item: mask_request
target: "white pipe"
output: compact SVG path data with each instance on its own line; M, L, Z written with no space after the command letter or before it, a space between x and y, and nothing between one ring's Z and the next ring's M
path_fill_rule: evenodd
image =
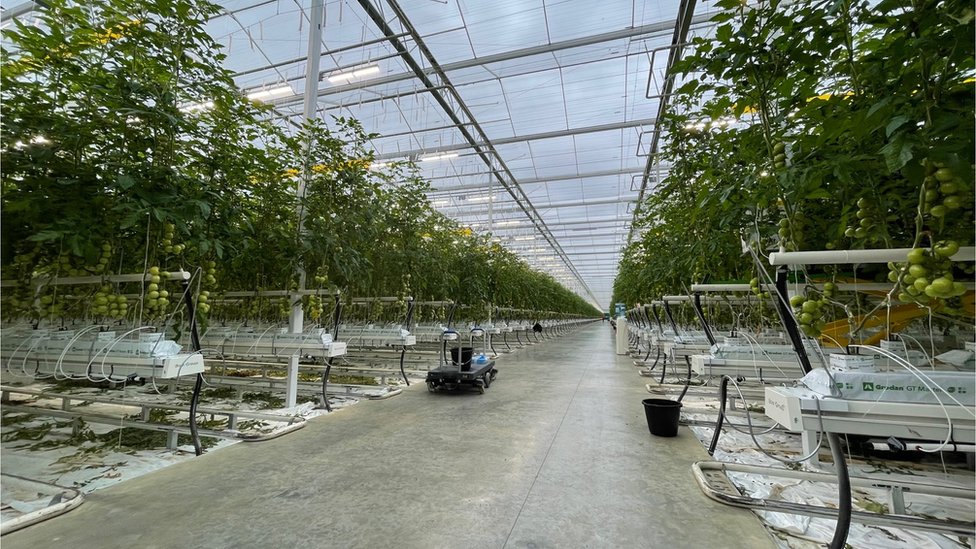
M4 477L30 483L42 484L50 488L56 488L62 495L62 501L10 519L5 519L0 526L0 535L5 535L25 527L65 513L78 506L84 502L84 495L79 490L21 477L4 473Z
M691 286L692 292L734 292L751 291L752 287L747 284L696 284ZM889 291L893 288L893 283L836 283L836 289L840 291ZM976 283L968 282L964 282L968 289L976 289ZM824 283L814 283L809 285L822 290Z
M153 275L147 273L145 274L126 274L103 276L89 276L46 278L35 278L32 282L33 285L82 285L112 283L143 282L149 282ZM189 272L181 270L169 273L169 280L189 280L191 276ZM4 281L2 287L12 286L16 285L16 281Z
M691 284L691 292L734 292L749 291L753 288L748 284Z
M976 453L976 445L968 444L960 444L948 443L943 449L943 444L939 443L921 443L905 442L905 450L924 451L939 451L946 449L953 451L968 453ZM889 451L893 451L898 450L886 442L871 442L870 444L874 450Z
M769 261L771 265L811 265L873 263L904 262L912 248L896 248L892 249L852 250L801 251L797 252L775 252L770 254ZM976 247L962 247L957 253L950 258L954 261L971 262L976 261Z

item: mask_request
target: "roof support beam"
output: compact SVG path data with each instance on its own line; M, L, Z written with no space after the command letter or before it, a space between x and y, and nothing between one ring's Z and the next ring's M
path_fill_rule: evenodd
M665 81L662 87L657 119L662 119L667 111L669 101L677 76L673 71L674 65L681 57L690 27L698 23L698 18L694 17L697 0L681 0L672 38L669 56L665 72ZM649 182L658 151L661 132L659 127L655 127L653 132L646 166L640 187L638 199L633 214L634 220L637 220L643 198ZM628 243L634 237L633 223L628 235Z
M620 175L626 175L644 172L642 168L635 168L607 170L577 174L568 174L543 178L527 179L519 181L521 185L533 184L582 179ZM433 189L427 194L440 193L447 193L459 191L486 189L491 186L487 183L477 183L479 184L451 186L439 186ZM463 174L456 176L449 176L441 177L441 179L468 177Z
M503 187L517 203L518 207L531 221L537 230L552 247L592 301L598 301L581 276L575 272L574 266L559 245L503 160L488 139L485 133L463 101L443 69L436 61L418 32L407 18L396 0L386 0L403 29L408 33L419 51L431 66L425 70L407 49L387 22L383 14L378 11L369 0L359 0L360 5L379 30L388 38L390 43L426 89L432 89L431 95L455 125ZM441 93L431 76L435 77L442 86L447 88L447 94ZM477 139L468 128L478 134ZM468 123L461 119L462 114Z
M601 205L614 204L626 204L634 202L632 198L613 197L613 198L556 203L536 206L535 210L547 210L571 207L577 207ZM441 207L442 210L455 210L475 208L482 209L487 209L487 204L483 202L454 205ZM494 213L516 212L521 210L521 205L511 206L506 204L503 206L494 206Z
M491 140L491 144L495 146L578 135L646 126L655 124L657 118L637 120L554 131ZM386 160L394 158L412 157L424 154L461 150L476 147L481 144L472 144L450 145L392 153L376 155L377 160Z
M438 72L443 73L507 61L533 55L543 54L635 37L665 33L674 29L674 21L663 21L639 27L635 27L542 45L457 62L421 70L424 75L433 75ZM412 79L416 76L407 72L373 79L367 81L341 85L319 90L318 95L320 97L368 87L375 87ZM285 96L272 102L276 104L300 101L300 96L296 97ZM695 19L694 23L704 23L710 19L711 15L706 14ZM419 38L419 34L412 32L398 34L391 31L388 36L399 36L408 35ZM401 21L406 21L397 5L394 10ZM366 0L359 0L361 5ZM408 22L404 27L410 26Z

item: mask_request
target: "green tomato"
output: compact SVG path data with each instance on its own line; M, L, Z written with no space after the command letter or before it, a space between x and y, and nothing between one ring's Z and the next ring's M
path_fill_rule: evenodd
M815 301L810 300L804 302L801 307L802 311L806 313L816 313L819 309L819 304Z
M934 175L935 179L941 182L947 182L953 179L954 175L950 168L941 168L936 171Z
M913 282L913 286L919 289L924 291L930 285L930 281L924 277L920 277Z
M954 195L959 191L959 187L958 183L952 180L947 180L949 181L942 182L939 187L939 191L944 195Z
M947 208L942 205L939 205L931 207L929 214L936 218L941 218L945 216L947 212Z
M956 241L948 241L946 242L937 242L933 248L933 251L939 256L948 258L958 253L960 246Z
M951 195L953 196L948 196L943 200L942 204L946 209L953 210L958 209L962 207L963 203L962 199L957 195Z
M927 254L927 251L923 248L913 248L907 255L907 259L910 264L920 264L924 262Z
M909 273L916 278L928 276L929 272L923 265L913 264L909 269Z
M931 284L937 294L943 295L951 292L953 288L953 281L945 277L940 277L933 280Z
M790 303L792 307L801 307L806 300L805 296L796 295L790 298Z

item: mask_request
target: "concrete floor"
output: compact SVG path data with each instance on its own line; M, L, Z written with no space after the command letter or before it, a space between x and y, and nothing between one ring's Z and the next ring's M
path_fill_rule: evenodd
M238 444L91 494L82 506L62 516L3 537L3 549L216 548L432 548L469 549L617 548L772 549L775 544L753 513L712 502L701 493L691 474L691 462L708 458L695 436L683 426L675 439L649 435L640 400L648 396L629 358L614 356L609 326L600 322L575 333L507 354L498 361L499 375L487 392L428 393L422 382L389 400L365 402L313 421L299 431L268 442Z

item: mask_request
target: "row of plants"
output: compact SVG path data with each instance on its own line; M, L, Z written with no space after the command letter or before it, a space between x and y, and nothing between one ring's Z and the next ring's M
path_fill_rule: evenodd
M973 265L948 260L960 246L973 245L976 130L974 111L974 11L971 3L955 0L884 0L878 4L851 0L766 0L756 3L721 0L714 36L694 38L688 54L673 69L681 82L664 121L660 162L671 165L668 177L643 201L634 229L638 236L626 247L615 284L614 301L632 304L681 290L708 277L710 281L747 281L757 276L759 268L743 249L744 242L760 255L777 250L827 250L913 247L904 261L883 266L840 266L807 271L805 275L832 283L852 278L890 281L897 299L929 306L946 318L972 319L972 296L961 282L972 279ZM816 336L823 321L850 314L834 292L815 292L809 287L807 297L795 301L798 316L810 314L804 330Z
M220 8L204 0L95 1L82 4L55 0L37 12L38 25L16 21L5 30L0 81L3 114L0 132L2 203L0 262L3 279L19 282L2 293L4 318L129 320L166 318L176 309L183 289L166 275L179 270L191 271L200 314L228 319L287 319L288 303L262 297L222 299L226 291L317 289L321 294L304 297L305 313L315 321L328 313L330 296L400 296L399 311L407 295L419 300L456 300L486 318L490 305L594 316L599 313L548 275L533 270L511 252L436 212L426 197L429 185L409 163L377 169L367 145L372 136L357 121L339 118L287 130L275 109L247 99L221 64L224 56L204 25ZM148 283L48 287L35 296L31 279L147 272Z

